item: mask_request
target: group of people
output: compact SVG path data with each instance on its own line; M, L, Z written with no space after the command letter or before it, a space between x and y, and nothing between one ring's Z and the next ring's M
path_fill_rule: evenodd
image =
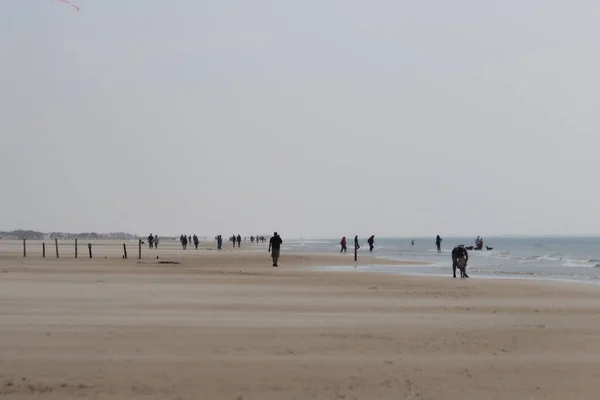
M193 244L195 247L195 249L198 249L199 243L199 239L195 233L193 237L182 234L181 236L180 234L180 242L182 246L183 249L186 250L188 244Z
M347 241L345 236L341 239L340 243L341 247L340 253L345 252L343 253L347 252ZM369 252L372 252L374 248L375 237L373 234L372 237L371 235L367 241L367 242L369 246ZM354 239L354 246L355 250L356 250L360 249L359 240L357 234Z
M182 248L186 251L188 244L193 246L198 249L200 240L196 234L192 235L187 235L181 234L179 238ZM157 249L159 242L159 236L151 234L147 238L149 247L150 249L154 248ZM234 249L236 246L241 247L242 238L240 234L236 235L232 235L228 240L233 243ZM266 236L252 236L250 239L253 243L266 242ZM217 243L217 249L222 251L223 240L222 235L218 235L214 238Z
M453 248L451 253L453 278L456 278L456 270L459 270L461 278L469 278L466 270L469 257L468 252L464 245L461 244ZM284 242L276 231L269 240L269 245L268 250L273 261L273 267L278 267L278 262L280 257L281 245ZM199 240L198 235L188 236L182 234L180 237L180 242L184 250L187 249L188 243L192 243L198 250ZM159 238L151 233L148 237L148 243L150 248L158 248ZM233 244L234 248L237 242L238 247L241 247L242 236L238 235L232 235L229 239ZM341 248L340 253L347 253L347 240L345 236L340 241ZM369 252L373 252L375 243L375 236L373 235L368 238ZM257 243L266 241L265 236L251 236L250 240ZM441 244L443 239L437 234L435 243L438 252L441 252ZM222 251L222 246L223 240L221 235L217 235L215 239L217 242L217 249ZM483 248L483 239L478 236L475 242L477 250ZM356 251L361 248L357 234L354 238L354 245ZM411 245L414 245L414 241L412 241Z
M147 240L148 239L149 248L151 249L153 248L158 249L159 239L158 235L154 236L152 233L148 236Z
M475 240L475 249L478 250L482 250L483 248L483 238L480 238L478 235L477 238Z
M266 237L264 236L260 236L256 235L258 236L251 236L251 238L250 239L253 244L256 240L256 243L265 243L266 241Z
M229 239L229 241L233 243L233 247L235 248L237 242L238 248L241 247L242 238L240 234L237 235L237 237L234 233Z
M235 234L230 237L229 236L229 241L233 243L233 247L236 247L236 243L239 249L240 246L241 247L242 238L240 234L235 235ZM265 236L254 236L254 235L250 237L251 244L252 243L265 243L267 239L266 238ZM249 238L245 237L244 236L243 240L244 242ZM215 238L217 242L220 235Z

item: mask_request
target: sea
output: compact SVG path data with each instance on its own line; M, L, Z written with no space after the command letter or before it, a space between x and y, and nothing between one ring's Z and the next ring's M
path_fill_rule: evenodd
M468 273L473 278L540 279L600 284L600 237L576 237L544 236L512 237L484 237L484 249L479 251L469 251ZM375 248L373 254L377 259L426 262L430 265L385 265L375 262L365 265L356 266L353 259L353 237L347 237L348 253L340 259L340 265L317 268L324 270L373 272L392 274L451 276L451 250L460 243L466 246L474 245L475 238L455 237L443 237L442 252L438 253L435 244L435 237L419 238L375 238ZM283 241L282 252L297 252L338 253L340 249L340 239L299 239ZM360 243L361 247L358 253L358 258L369 253L365 237ZM486 251L485 246L492 247Z

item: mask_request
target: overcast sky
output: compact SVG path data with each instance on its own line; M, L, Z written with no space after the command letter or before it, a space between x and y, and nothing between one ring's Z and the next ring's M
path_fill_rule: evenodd
M82 10L49 0L1 0L0 5L0 229L30 229L46 231L81 231L216 235L280 232L285 237L393 235L600 234L600 189L598 183L600 79L600 2L555 0L451 1L329 1L73 0Z

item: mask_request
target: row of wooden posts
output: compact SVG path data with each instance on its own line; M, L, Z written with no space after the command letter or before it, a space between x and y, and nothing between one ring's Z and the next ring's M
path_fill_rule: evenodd
M138 255L138 259L141 259L142 253L142 240L140 239L138 243L138 249L139 253ZM27 246L26 239L23 239L23 257L27 257ZM59 251L58 239L55 238L55 244L56 258L60 258ZM127 247L125 243L123 243L123 258L127 259L128 257L127 251ZM93 258L92 247L92 243L88 243L89 258ZM78 239L75 239L75 258L78 258ZM45 241L42 245L42 257L45 258L46 256L46 246Z

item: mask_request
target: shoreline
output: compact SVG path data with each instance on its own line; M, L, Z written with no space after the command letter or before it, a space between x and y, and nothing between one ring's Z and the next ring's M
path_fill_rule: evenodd
M376 274L382 276L408 276L428 278L446 278L455 279L451 277L451 271L445 274L440 272L438 273L416 272L403 272L399 271L387 272L379 270L364 270L372 266L356 267L348 265L339 265L337 266L321 266L311 267L311 270L324 272L343 273ZM478 279L500 281L512 281L549 282L582 285L591 285L593 286L600 285L600 281L593 281L580 279L558 278L558 277L518 275L509 273L495 274L485 274L474 273L475 275L470 276L469 280ZM408 261L407 264L397 264L398 267L414 266ZM381 264L373 266L390 267L394 268L394 265L387 265ZM455 278L457 279L466 280L463 278Z

